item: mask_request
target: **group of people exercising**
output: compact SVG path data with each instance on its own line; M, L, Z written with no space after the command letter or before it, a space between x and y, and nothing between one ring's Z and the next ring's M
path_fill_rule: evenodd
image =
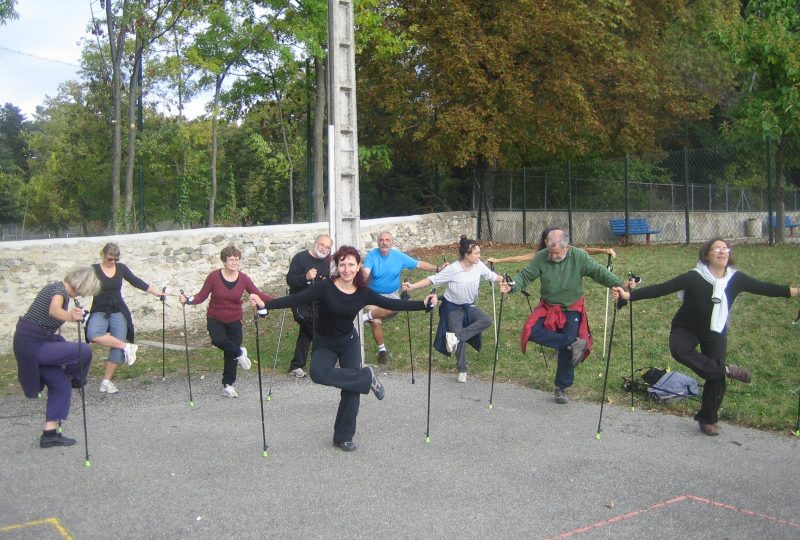
M179 294L179 302L194 306L208 299L207 328L213 345L223 351L222 396L236 398L237 366L248 370L252 364L242 343L243 297L263 314L272 309L290 308L299 328L289 374L302 379L312 343L310 376L314 382L342 390L334 425L333 445L347 452L355 450L354 436L361 394L373 393L380 400L387 393L375 367L362 362L360 337L352 321L359 315L370 325L377 347L377 363L385 364L389 355L383 339L382 323L400 311L430 311L440 302L436 349L446 355L455 355L459 383L468 381L467 344L480 350L481 334L493 321L476 303L481 279L497 283L502 293L515 293L538 279L541 298L522 327L521 342L523 353L529 341L557 350L558 359L554 384L554 401L560 404L568 403L575 370L593 347L586 312L583 277L609 288L616 302L644 300L678 292L683 301L672 321L668 346L673 358L706 380L701 407L695 417L703 434L719 435L718 416L728 378L747 383L752 378L746 369L726 362L727 323L729 311L740 292L776 297L800 296L800 288L760 282L733 268L732 247L723 238L714 238L701 245L695 268L661 284L635 288L633 282L625 282L589 255L597 252L615 256L613 249L572 247L565 229L547 228L531 254L487 262L528 262L512 280L500 275L481 260L481 243L461 235L457 261L436 265L413 258L393 247L394 238L388 230L378 234L378 245L363 258L353 246L341 246L331 255L332 241L326 234L317 237L312 248L294 255L286 278L290 294L276 299L263 292L240 270L241 252L234 246L225 247L220 255L223 266L210 272L196 295ZM47 387L47 404L40 446L44 448L76 444L57 429L69 413L71 389L85 386L93 352L88 344L68 342L57 332L64 322L84 320L86 313L71 298L94 297L86 328L86 340L110 348L99 390L110 395L120 391L111 380L119 364L133 365L137 357L132 319L121 293L123 281L166 301L166 287L159 290L134 275L120 260L120 247L110 242L101 250L101 263L69 271L62 281L51 282L39 291L27 312L18 319L13 343L20 383L26 397L36 397ZM407 300L407 291L444 285L442 300L432 291L419 301ZM400 281L403 269L422 269L432 274L414 283Z

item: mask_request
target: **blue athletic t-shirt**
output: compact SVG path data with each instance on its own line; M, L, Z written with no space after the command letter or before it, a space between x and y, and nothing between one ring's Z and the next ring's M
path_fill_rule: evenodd
M418 261L404 253L393 248L390 251L386 256L382 256L379 248L375 248L367 254L364 263L364 267L369 268L371 277L370 288L380 294L387 294L398 291L400 287L400 275L403 269L416 269L418 265Z

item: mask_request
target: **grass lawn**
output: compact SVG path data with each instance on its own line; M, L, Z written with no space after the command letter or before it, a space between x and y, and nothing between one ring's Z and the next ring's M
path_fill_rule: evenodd
M792 326L799 305L797 299L767 298L744 294L734 303L729 322L728 361L751 369L754 379L750 385L730 381L721 412L722 420L767 430L790 431L796 427L800 381L800 356L797 345L800 334L800 325ZM546 365L538 346L530 343L526 356L520 352L519 338L522 325L530 311L523 295L514 293L503 301L497 380L552 392L555 367L553 351L545 348ZM672 359L667 345L670 322L680 303L675 295L633 305L633 364L636 369L649 366L666 367L694 376L689 370ZM642 277L642 285L658 283L694 267L699 246L663 245L618 248L613 270L622 278L631 270ZM571 398L597 402L601 400L605 363L602 352L606 292L603 288L586 279L585 285L590 326L596 343L591 355L576 371L575 383L570 392ZM733 255L737 268L760 280L800 286L798 245L790 244L777 247L747 244L735 247ZM630 404L630 395L622 389L623 376L631 374L631 313L627 307L617 313L607 392L608 403ZM189 330L189 345L199 347L190 353L192 377L221 372L221 353L210 345L204 323ZM391 356L388 367L396 371L410 371L407 319L403 312L383 326ZM136 365L118 369L117 380L133 379L140 384L149 384L162 378L162 352L160 348L140 347ZM417 379L424 381L422 374L427 368L429 315L413 311L410 315L412 349ZM493 327L484 334L484 346L480 354L471 349L468 354L470 377L491 378L495 347ZM268 318L260 321L262 368L270 370L274 359L281 318L280 312L272 312ZM288 310L276 369L278 376L285 377L293 352L297 328ZM0 356L0 385L3 395L20 391L16 379L16 365L13 355ZM636 407L657 409L669 414L692 415L699 404L688 401L667 405L648 402L637 396ZM458 257L455 245L414 252L414 256L437 264L444 254L449 261ZM165 373L186 373L185 352L166 350ZM483 258L523 254L529 247L483 245ZM245 343L255 364L255 334L250 309L245 310ZM455 375L455 360L433 352L433 369ZM102 374L103 348L96 347L89 387L94 387ZM477 304L490 315L493 311L491 286L484 282ZM376 363L376 347L370 335L365 341L367 363ZM514 275L523 264L500 264L496 270ZM183 346L183 336L179 332L168 332L166 342ZM538 284L529 285L533 305L538 301ZM161 332L137 338L161 342ZM409 280L422 279L424 272L411 272ZM75 329L65 326L65 334L74 340ZM500 310L500 293L495 290L496 304ZM438 309L433 318L434 331L438 320ZM606 256L595 256L604 265ZM609 332L613 314L609 313Z

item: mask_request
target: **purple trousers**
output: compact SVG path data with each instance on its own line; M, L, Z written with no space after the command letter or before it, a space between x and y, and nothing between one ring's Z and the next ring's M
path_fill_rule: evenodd
M90 346L84 343L68 342L62 336L51 333L32 323L20 318L17 324L13 342L14 353L18 364L18 377L24 393L28 398L36 398L41 390L47 386L46 421L57 421L66 419L69 413L72 389L72 378L85 382L91 365L92 353Z

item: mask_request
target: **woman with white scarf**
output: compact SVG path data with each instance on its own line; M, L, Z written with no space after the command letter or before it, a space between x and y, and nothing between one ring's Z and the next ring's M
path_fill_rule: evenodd
M663 283L634 289L629 292L617 287L612 289L614 297L633 301L660 297L677 292L683 302L672 320L669 342L670 351L674 359L691 369L705 381L701 407L694 419L698 421L701 433L711 436L719 436L718 414L726 389L726 377L746 383L750 382L751 376L748 370L726 362L728 313L738 294L744 292L772 297L800 296L800 289L758 281L732 267L731 247L724 239L716 237L703 244L699 252L699 262L694 269Z

